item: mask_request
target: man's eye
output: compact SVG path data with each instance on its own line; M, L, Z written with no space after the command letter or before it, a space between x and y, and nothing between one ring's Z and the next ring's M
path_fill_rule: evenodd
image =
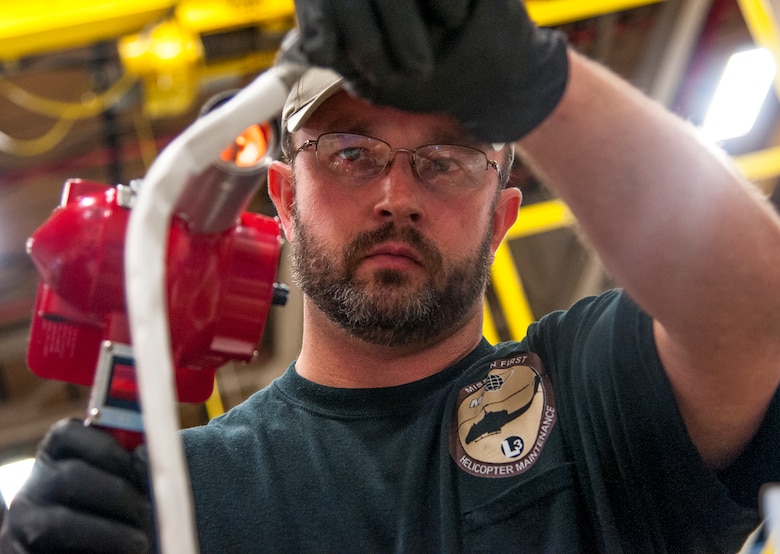
M451 157L445 156L439 156L437 157L429 157L421 161L421 169L427 173L438 174L457 172L462 170L461 164Z
M451 158L443 157L439 157L441 158L432 159L431 162L432 169L438 172L445 172L454 169L457 167L453 167L454 163Z
M344 175L351 175L355 177L363 177L376 175L381 169L377 160L368 149L361 147L348 147L337 150L328 159L328 166L331 170Z
M356 161L360 159L363 155L364 151L362 148L354 147L352 148L345 148L337 152L337 157L342 160L347 161Z

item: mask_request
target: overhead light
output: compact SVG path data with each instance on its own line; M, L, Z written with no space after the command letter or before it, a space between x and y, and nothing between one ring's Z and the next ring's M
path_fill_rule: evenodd
M0 495L5 502L6 506L10 506L14 497L26 480L30 473L34 462L34 458L25 458L0 465Z
M776 69L773 57L767 49L761 48L733 54L728 62L702 127L702 131L711 139L717 142L746 135L754 125L774 79Z

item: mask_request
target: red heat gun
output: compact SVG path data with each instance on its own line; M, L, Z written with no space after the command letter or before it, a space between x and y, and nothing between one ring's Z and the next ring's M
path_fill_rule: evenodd
M167 246L167 298L176 385L180 402L204 402L212 392L216 368L231 360L250 361L255 355L272 304L285 304L288 288L276 282L282 239L277 219L243 211L265 177L272 153L278 149L277 128L271 123L250 126L223 153L220 160L189 180L171 222ZM143 432L136 382L124 283L124 260L125 232L139 182L114 187L73 178L65 183L61 203L28 240L28 251L40 275L27 356L28 366L39 376L93 387L86 421L110 429L128 449L142 442Z

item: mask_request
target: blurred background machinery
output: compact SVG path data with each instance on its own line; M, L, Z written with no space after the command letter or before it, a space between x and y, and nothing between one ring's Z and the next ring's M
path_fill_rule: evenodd
M116 185L141 177L159 150L196 117L202 103L216 93L241 86L270 64L283 35L295 24L293 0L30 0L0 5L0 423L0 462L29 454L50 424L62 416L83 416L87 391L78 386L37 378L26 367L25 352L38 277L25 251L25 241L57 205L64 181L72 176ZM559 27L577 49L607 65L690 122L701 127L729 58L735 53L763 46L771 59L780 59L776 14L780 9L779 0L526 0L529 11L538 24ZM530 319L613 285L599 262L577 235L576 222L548 190L518 165L512 183L524 190L526 207L499 254L488 296L486 333L493 340L520 337ZM218 371L219 394L209 406L182 406L183 424L204 423L209 415L236 404L284 370L297 353L300 337L300 298L294 291L287 307L272 313L257 359L248 365L232 364ZM780 134L777 93L765 90L759 94L756 122L741 137L713 138L765 194L780 204ZM252 210L271 215L274 209L262 193L253 201ZM731 101L732 112L745 102Z

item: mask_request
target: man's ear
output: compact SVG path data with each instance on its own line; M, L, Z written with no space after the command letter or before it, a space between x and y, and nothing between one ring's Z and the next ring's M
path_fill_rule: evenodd
M292 219L292 214L294 198L294 190L291 166L275 159L268 168L267 176L268 190L269 196L276 208L284 233L288 240L293 240L292 234L293 230Z
M493 218L493 235L491 245L491 253L494 254L508 231L516 221L522 200L522 195L521 190L515 187L509 187L500 191Z

